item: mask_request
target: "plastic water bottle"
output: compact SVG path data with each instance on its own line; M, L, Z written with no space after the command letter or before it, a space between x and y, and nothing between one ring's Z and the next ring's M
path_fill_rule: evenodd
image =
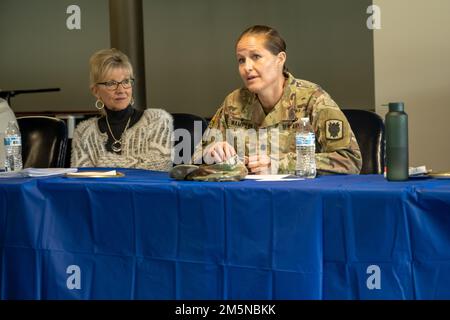
M387 179L390 181L401 181L408 180L408 169L409 165L408 150L408 117L404 110L404 102L397 102L395 103L389 103L389 111L385 117L386 154Z
M5 150L5 171L18 171L22 170L23 166L22 161L22 151L21 136L20 131L15 121L9 121L8 126L5 132L4 144Z
M315 135L311 125L308 118L301 118L298 130L296 134L296 151L297 155L296 164L296 175L303 178L315 178L316 174L315 149Z

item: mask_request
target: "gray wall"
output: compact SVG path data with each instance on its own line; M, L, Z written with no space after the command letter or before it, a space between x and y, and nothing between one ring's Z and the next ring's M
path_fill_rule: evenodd
M288 50L288 67L295 76L318 83L331 94L341 107L351 108L374 109L373 34L366 26L366 9L373 2L368 0L281 0L277 1L259 0L230 0L226 1L208 0L144 0L144 26L147 90L147 102L149 107L160 107L172 112L188 112L211 117L229 92L242 85L237 70L234 48L236 38L247 27L253 24L268 24L278 29L287 42ZM88 91L88 58L95 50L109 46L108 0L82 1L40 0L0 0L0 29L3 46L0 52L0 89L22 89L60 86L62 92L17 96L11 105L15 111L35 111L92 110L94 100ZM80 5L82 12L82 30L69 32L66 27L66 7L71 4Z
M449 124L450 110L450 0L430 0L425 2L421 0L376 0L373 2L381 7L382 29L375 31L375 66L376 100L377 112L384 117L387 108L381 104L396 101L404 101L409 120L409 158L411 166L425 165L434 171L450 171L450 144L447 140L450 136L450 128Z
M108 0L71 0L0 0L0 89L6 90L60 87L62 91L53 93L25 94L16 96L11 102L14 111L55 111L78 110L92 110L94 100L91 96L89 89L89 69L88 60L91 54L100 48L109 47L109 21ZM68 30L66 26L66 20L69 16L66 12L67 6L77 4L81 9L81 30Z
M253 24L267 24L273 26L280 32L287 42L287 66L296 77L305 79L318 83L331 94L341 107L370 109L374 109L373 44L372 32L367 29L366 24L367 17L366 10L372 1L360 0L318 0L314 1L302 0L249 0L245 1L237 0L220 1L200 0L189 1L179 0L154 0L144 2L145 46L147 61L147 96L151 106L159 106L171 111L194 112L205 116L212 115L228 93L242 84L238 74L234 48L236 39L244 29Z

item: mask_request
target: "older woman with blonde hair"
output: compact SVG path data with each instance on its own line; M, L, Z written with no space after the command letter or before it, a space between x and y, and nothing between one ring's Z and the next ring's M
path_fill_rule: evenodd
M89 119L80 123L75 130L72 144L71 167L117 167L138 168L162 171L167 171L172 167L171 156L172 145L171 138L173 130L173 120L169 113L161 109L147 109L143 111L134 108L133 89L134 80L132 66L127 56L117 49L106 49L96 52L90 59L90 87L92 94L96 97L95 107L100 110L102 116Z

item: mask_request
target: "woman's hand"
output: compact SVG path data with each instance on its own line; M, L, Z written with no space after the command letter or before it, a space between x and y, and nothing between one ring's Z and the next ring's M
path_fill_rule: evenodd
M236 151L235 150L229 143L225 142L218 142L208 145L203 154L204 161L208 164L219 163L223 162L236 155Z
M265 155L255 155L253 156L249 156L248 159L248 163L246 163L248 169L250 174L270 174L271 160L269 156Z

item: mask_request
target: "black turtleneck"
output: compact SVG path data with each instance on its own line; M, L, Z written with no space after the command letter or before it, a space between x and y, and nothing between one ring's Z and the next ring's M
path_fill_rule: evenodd
M105 107L106 112L111 129L115 138L119 140L128 122L130 118L128 129L130 128L139 121L144 111L135 109L130 105L128 107L122 110L118 111L114 111L110 110ZM108 139L105 146L107 151L113 152L112 147L111 147L114 140L109 131L107 125L105 115L98 120L98 124L99 128L102 133L107 133Z

